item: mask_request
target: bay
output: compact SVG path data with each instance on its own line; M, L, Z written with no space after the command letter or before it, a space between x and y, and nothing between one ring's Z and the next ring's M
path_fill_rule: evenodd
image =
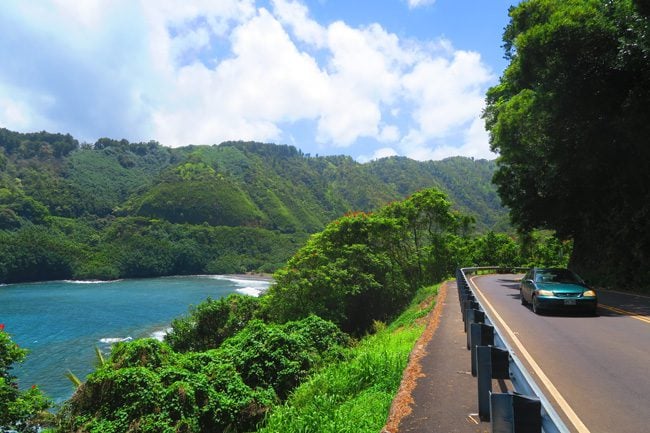
M161 339L173 319L187 313L190 306L199 304L208 297L215 299L237 292L255 296L268 287L268 281L226 276L185 276L103 282L91 281L60 281L0 286L0 322L18 345L29 350L26 361L14 368L13 372L18 378L22 390L36 384L58 404L69 398L74 391L72 384L64 375L69 369L82 380L94 370L96 345L103 353L108 354L112 343L122 340L151 337Z

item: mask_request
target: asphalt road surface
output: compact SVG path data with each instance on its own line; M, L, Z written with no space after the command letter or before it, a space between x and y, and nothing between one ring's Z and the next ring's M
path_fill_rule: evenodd
M569 312L535 315L529 307L521 305L519 294L519 281L522 275L485 275L471 278L484 306L498 327L505 331L509 343L572 432L611 433L637 433L650 432L650 298L614 292L599 291L598 316L591 317Z

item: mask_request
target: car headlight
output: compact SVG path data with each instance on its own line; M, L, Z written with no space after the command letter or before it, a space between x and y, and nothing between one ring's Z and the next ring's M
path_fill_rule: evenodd
M583 297L596 297L596 293L592 290L587 290L582 293Z
M537 295L542 296L552 296L554 295L552 291L548 290L545 290L541 289L537 291Z

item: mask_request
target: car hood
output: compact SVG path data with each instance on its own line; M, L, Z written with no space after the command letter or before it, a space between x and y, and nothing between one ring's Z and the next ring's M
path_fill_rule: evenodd
M579 284L565 283L537 283L537 288L543 290L547 290L551 291L555 293L581 293L589 289Z

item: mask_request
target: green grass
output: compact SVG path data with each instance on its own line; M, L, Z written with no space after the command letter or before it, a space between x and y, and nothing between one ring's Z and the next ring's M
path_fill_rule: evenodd
M285 404L273 409L265 424L257 433L378 433L385 424L392 401L398 390L411 351L426 325L417 321L433 308L432 296L437 292L437 285L420 289L420 290L407 310L388 326L377 325L378 332L361 340L357 345L349 350L345 360L330 365L321 370L295 390ZM431 301L423 303L426 298Z

